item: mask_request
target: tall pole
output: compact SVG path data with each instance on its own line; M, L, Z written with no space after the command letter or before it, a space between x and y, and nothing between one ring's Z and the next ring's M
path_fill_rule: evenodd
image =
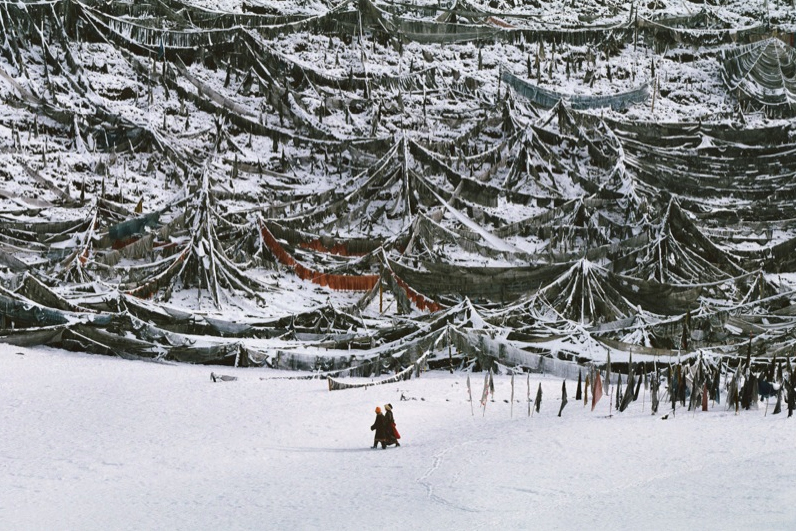
M514 375L512 371L511 380L511 390L510 403L511 401L510 414L511 418L513 418L513 413L514 393Z
M452 349L451 342L450 325L448 325L447 332L447 337L449 349L449 368L450 374L453 374L453 370Z

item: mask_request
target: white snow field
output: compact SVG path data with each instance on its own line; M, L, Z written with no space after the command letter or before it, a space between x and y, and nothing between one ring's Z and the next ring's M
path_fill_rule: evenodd
M495 376L495 400L487 403L485 416L479 406L484 373L472 373L475 416L467 400L466 373L430 372L404 383L330 392L324 380L263 379L288 374L271 370L159 364L0 344L0 530L217 529L671 529L796 529L796 468L793 463L796 422L786 412L773 416L773 403L737 415L716 404L707 412L681 410L664 421L665 405L652 417L647 393L625 411L608 419L609 401L606 395L593 412L574 400L576 381L567 381L569 401L560 419L561 379L532 374L530 380L532 397L541 381L544 392L540 413L527 417L526 376L517 376L514 409L511 417L509 375ZM371 450L374 407L392 402L403 445L399 448ZM211 383L210 371L239 377L236 381Z

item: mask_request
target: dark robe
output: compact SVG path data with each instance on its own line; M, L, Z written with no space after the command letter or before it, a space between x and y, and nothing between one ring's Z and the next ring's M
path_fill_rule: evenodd
M392 425L388 423L386 417L382 413L378 413L375 421L371 428L373 432L375 429L375 437L374 442L387 442L391 440Z

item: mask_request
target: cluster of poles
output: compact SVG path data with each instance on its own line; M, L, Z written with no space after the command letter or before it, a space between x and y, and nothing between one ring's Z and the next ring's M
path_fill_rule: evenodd
M621 373L612 374L610 355L603 371L592 365L586 368L584 382L583 371L579 371L575 400L584 402L584 408L590 403L593 412L605 394L609 399L608 415L626 410L632 402L642 399L642 413L646 405L646 397L649 392L651 415L657 414L661 404L671 404L671 409L667 414L674 416L680 407L694 412L700 408L704 411L721 403L722 389L724 392L727 410L734 409L736 414L741 410L757 409L761 401L765 400L765 416L768 412L769 399L774 396L776 400L772 414L781 414L783 401L787 404L788 417L792 417L796 404L796 377L789 357L784 361L774 358L764 366L753 367L750 354L733 369L728 362L709 360L701 356L690 363L680 362L661 367L654 361L652 371L648 371L646 362L633 364L631 352L625 384ZM543 393L540 381L534 399L531 398L531 380L529 372L526 376L527 390L527 416L540 412ZM485 374L480 406L484 417L490 393L494 402L495 389L493 373L490 368ZM562 382L562 391L559 418L568 402L566 379ZM512 418L515 400L515 375L512 371L510 383L511 391L510 401ZM471 411L474 416L471 382L468 374L467 387ZM612 379L616 379L614 392Z

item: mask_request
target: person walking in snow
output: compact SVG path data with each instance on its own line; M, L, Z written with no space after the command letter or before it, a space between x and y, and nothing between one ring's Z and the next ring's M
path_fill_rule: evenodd
M386 449L389 439L391 429L391 425L388 425L387 421L380 407L376 407L375 411L376 413L376 418L374 423L371 427L371 430L375 432L373 448L377 448L378 444L381 443L383 449Z
M397 439L401 436L397 432L394 418L392 405L388 403L384 406L386 411L384 415L387 423L389 436L390 440L387 444L395 444L396 448L397 447L401 446Z

